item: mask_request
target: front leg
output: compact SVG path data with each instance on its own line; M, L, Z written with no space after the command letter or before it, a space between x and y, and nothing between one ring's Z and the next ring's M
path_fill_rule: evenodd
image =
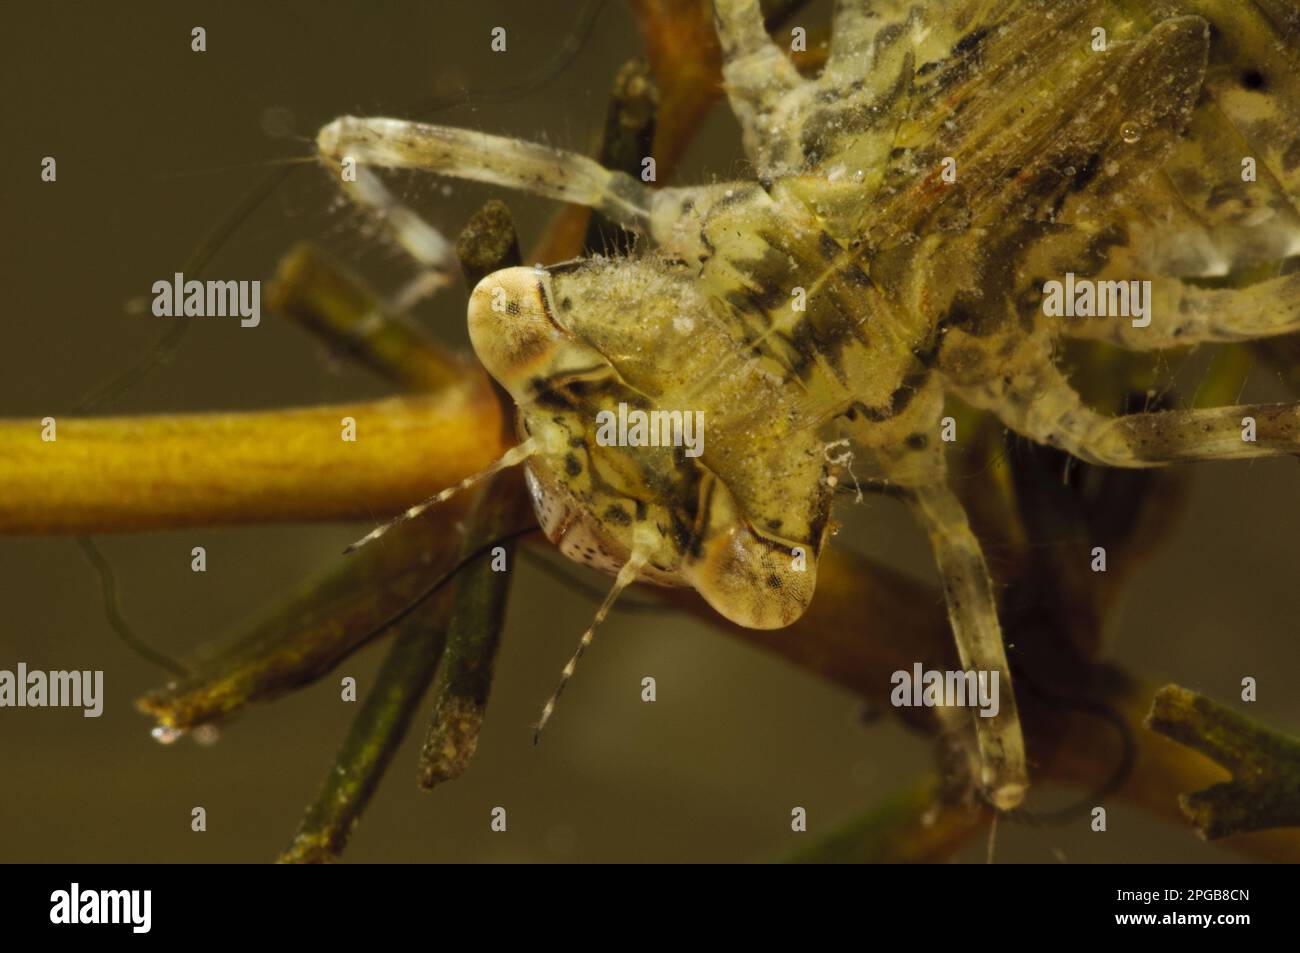
M322 128L316 140L321 155L333 167L350 160L359 166L412 169L504 186L567 202L589 206L626 228L642 231L648 222L648 189L625 173L610 171L588 157L524 141L465 130L388 118L364 118L342 117Z
M628 174L609 170L588 157L524 141L446 127L382 118L359 119L343 117L322 128L316 141L322 161L337 177L350 198L365 210L375 213L403 249L428 272L446 275L455 270L451 248L438 231L392 196L371 167L404 168L489 183L593 208L621 226L647 236L670 256L695 260L708 251L700 242L701 223L712 207L745 187L738 182L692 187L649 189Z

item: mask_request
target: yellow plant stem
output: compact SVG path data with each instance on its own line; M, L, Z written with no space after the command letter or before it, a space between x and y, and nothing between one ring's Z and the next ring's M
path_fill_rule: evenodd
M261 412L54 419L52 441L49 426L36 419L0 419L0 534L100 533L181 527L381 518L395 513L484 467L502 453L502 409L478 372L436 394ZM346 440L347 418L355 422L355 440Z

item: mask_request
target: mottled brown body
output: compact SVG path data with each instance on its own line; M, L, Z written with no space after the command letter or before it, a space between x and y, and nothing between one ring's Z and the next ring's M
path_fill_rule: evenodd
M948 487L938 425L947 393L996 413L1010 429L1093 462L1133 467L1300 452L1300 407L1282 404L1109 417L1087 408L1052 362L1059 337L1099 337L1138 350L1300 331L1300 278L1282 264L1300 252L1300 13L1295 0L962 0L935 2L838 0L827 66L817 79L804 79L766 33L757 0L714 0L726 87L757 181L655 191L580 157L513 140L392 120L339 120L320 133L321 153L383 166L424 168L516 187L596 208L645 238L636 256L492 273L473 290L468 321L477 355L517 402L522 443L504 463L525 462L542 527L568 556L618 574L614 594L634 579L693 586L724 616L750 627L779 627L796 619L811 599L836 487L847 476L891 485L911 506L933 543L963 667L997 672L1007 688L999 716L976 720L980 785L996 807L1015 807L1027 786L1025 757L989 573L961 505ZM1046 283L1063 275L1150 283L1152 320L1047 317L1043 305ZM624 409L664 414L703 414L703 451L602 441L600 418ZM372 182L351 190L383 215L418 260L435 243ZM1245 418L1259 433L1242 439ZM1261 171L1247 179L1246 157Z

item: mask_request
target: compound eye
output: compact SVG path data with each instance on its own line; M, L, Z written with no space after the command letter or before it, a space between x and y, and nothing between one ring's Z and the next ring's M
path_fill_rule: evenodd
M775 629L790 625L800 617L811 602L816 582L816 557L798 548L792 549L761 539L744 525L737 525L728 531L714 535L706 542L700 557L687 566L687 577L692 585L717 612L734 623L753 629Z
M731 494L720 481L713 488L705 532L697 552L685 567L685 578L717 612L734 623L753 629L774 629L790 625L800 617L811 602L816 583L817 561L812 547L789 547L757 536L743 517Z
M514 267L494 272L481 280L472 292L468 307L468 328L474 350L485 367L518 401L526 394L528 381L547 375L559 349L566 343L567 337L551 318L546 289L547 275L533 268Z

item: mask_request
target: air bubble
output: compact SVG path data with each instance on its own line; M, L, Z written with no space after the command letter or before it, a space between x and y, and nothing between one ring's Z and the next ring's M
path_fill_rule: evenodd
M1131 122L1127 122L1122 125L1120 132L1124 142L1130 144L1136 143L1141 138L1141 128L1135 123Z
M151 730L151 735L159 744L168 745L172 744L186 733L184 730L169 726L157 726Z
M196 743L205 747L209 747L217 743L220 737L220 730L216 725L206 724L196 728L193 733L193 738Z

